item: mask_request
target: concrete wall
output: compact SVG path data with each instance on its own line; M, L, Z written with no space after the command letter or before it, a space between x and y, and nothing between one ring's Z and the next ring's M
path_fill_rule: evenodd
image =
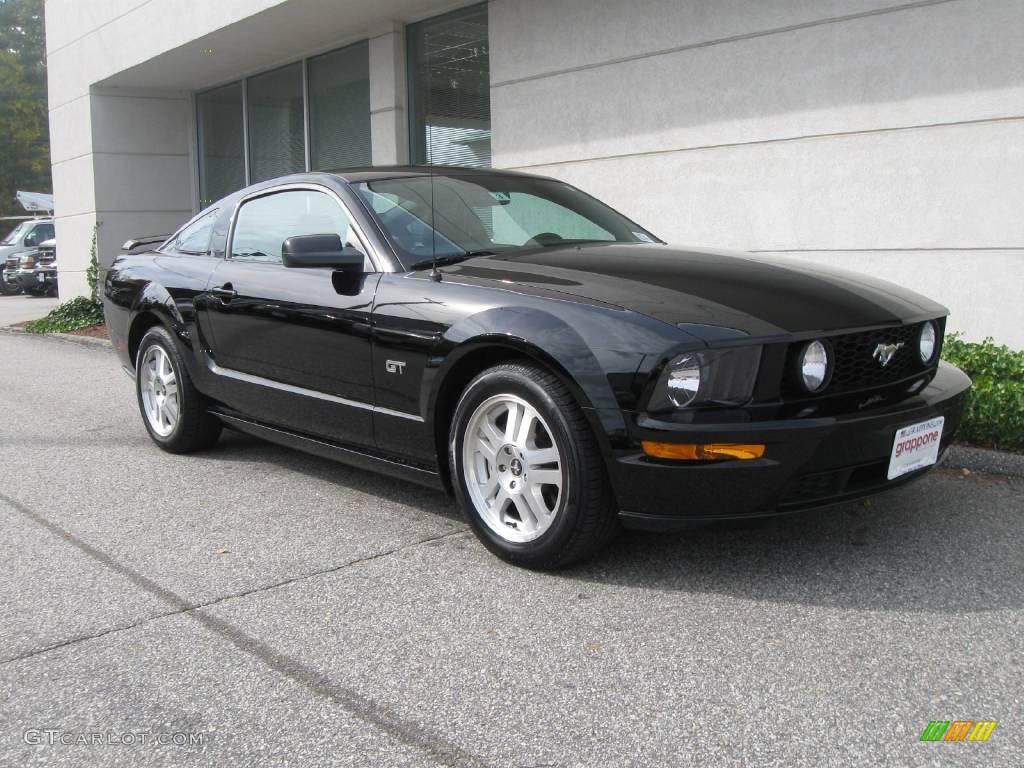
M490 6L494 164L561 177L601 197L670 241L778 253L870 272L929 294L951 307L950 327L1024 348L1024 311L1019 303L1024 273L1024 52L1018 38L1024 26L1024 4L1016 0L953 0L909 3L892 0L771 1L725 0L640 0L629 4L583 0L497 0Z
M185 90L169 88L128 88L101 85L104 80L148 60L157 53L276 4L267 0L208 3L194 2L140 4L134 0L105 0L101 2L46 0L46 18L51 147L60 273L60 294L63 299L88 293L85 277L93 229L97 226L100 261L108 265L124 240L131 235L170 232L192 213L191 98Z

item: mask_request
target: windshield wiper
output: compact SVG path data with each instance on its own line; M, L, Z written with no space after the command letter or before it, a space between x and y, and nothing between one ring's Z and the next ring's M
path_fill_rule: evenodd
M438 266L445 266L458 263L468 259L480 256L490 256L497 255L494 251L486 250L475 250L459 254L445 255L430 259L423 260L413 263L408 269L411 271L416 271L431 268L436 264Z

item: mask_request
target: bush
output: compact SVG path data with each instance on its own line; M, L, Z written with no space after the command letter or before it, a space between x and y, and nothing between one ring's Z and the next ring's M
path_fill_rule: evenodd
M80 296L59 305L43 318L26 323L24 328L27 332L36 333L49 333L69 331L104 323L102 305L90 298Z
M961 439L984 446L1007 450L1024 451L1024 351L1016 351L994 343L990 337L980 343L968 342L961 339L958 334L952 334L945 340L942 357L959 367L973 379L974 384L969 397L959 435Z

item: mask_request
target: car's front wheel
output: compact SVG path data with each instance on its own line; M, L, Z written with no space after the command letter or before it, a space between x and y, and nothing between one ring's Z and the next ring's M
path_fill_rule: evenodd
M154 442L161 448L172 453L188 453L208 447L217 441L222 428L221 422L208 412L206 399L193 385L182 357L169 331L160 325L148 330L141 340L136 358L136 383L138 403L146 428Z
M564 566L590 556L607 543L617 528L616 511L599 448L584 414L565 385L554 374L530 364L508 363L484 371L469 384L458 403L450 432L449 459L456 491L471 527L488 549L508 561L527 567L548 569Z

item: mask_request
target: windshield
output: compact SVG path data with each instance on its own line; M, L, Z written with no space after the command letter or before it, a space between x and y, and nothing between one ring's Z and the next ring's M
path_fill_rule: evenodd
M475 174L471 176L420 176L361 182L353 186L379 223L407 269L429 264L432 259L450 260L455 257L483 253L504 253L569 244L606 241L623 243L658 242L653 235L595 199L564 183L538 178Z
M13 230L12 229L9 233L0 243L0 245L12 245L16 244L23 231L28 228L31 222L20 222Z

